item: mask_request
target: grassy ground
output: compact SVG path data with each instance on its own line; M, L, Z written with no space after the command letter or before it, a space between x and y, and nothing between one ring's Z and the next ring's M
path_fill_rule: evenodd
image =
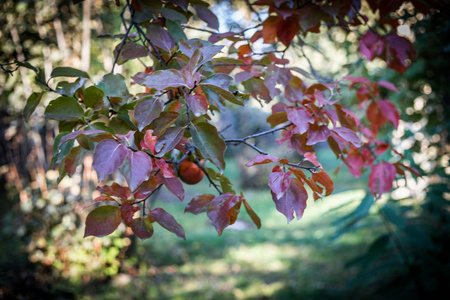
M244 191L244 195L263 221L263 228L257 230L243 208L236 224L226 229L220 238L209 223L206 215L183 214L184 205L168 199L169 195L161 193L155 206L161 206L174 215L184 228L187 234L187 241L179 240L172 234L160 227L155 228L155 236L144 242L137 241L136 252L122 263L122 273L114 277L109 285L85 287L79 295L78 299L280 299L325 299L348 298L347 281L353 279L354 270L343 267L347 261L366 251L366 247L372 240L373 229L366 228L344 236L330 243L330 239L336 231L334 222L353 209L364 195L364 190L344 190L355 183L344 175L337 179L336 194L316 202L309 202L303 218L299 221L294 220L288 225L284 216L276 211L268 190L258 190ZM205 180L201 184L186 190L188 200L193 195L209 189ZM228 166L230 177L236 177L237 168L230 162ZM346 204L345 208L334 209Z

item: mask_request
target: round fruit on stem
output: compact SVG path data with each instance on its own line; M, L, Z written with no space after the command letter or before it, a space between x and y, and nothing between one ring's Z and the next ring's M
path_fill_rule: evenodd
M185 160L180 163L178 171L178 175L180 179L184 182L188 184L196 184L202 180L204 176L204 173L198 165L188 160Z

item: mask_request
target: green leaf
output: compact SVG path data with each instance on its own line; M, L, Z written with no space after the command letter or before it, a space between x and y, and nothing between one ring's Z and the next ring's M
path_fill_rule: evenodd
M53 68L52 74L51 72L50 78L61 77L75 77L90 78L88 73L85 72L74 68L66 67L58 67L54 69Z
M181 115L179 113L175 112L167 111L163 111L158 118L155 119L151 124L150 128L154 130L154 131L153 135L157 136L161 136L166 130L168 128L176 122Z
M200 150L203 156L208 159L215 165L216 165L222 173L225 168L224 154L226 147L225 143L218 133L216 127L208 123L204 122L200 122L190 127L190 132L192 136L193 143L196 148Z
M235 194L237 193L233 190L232 185L229 179L224 175L216 172L214 169L210 168L206 168L206 170L211 179L219 182L221 186L223 193L231 193Z
M102 90L107 97L117 97L123 100L119 102L126 102L130 97L126 84L124 76L120 74L116 74L108 73L99 81L96 87Z
M232 93L215 85L206 83L202 83L201 86L203 86L207 87L211 89L222 98L232 103L243 106L244 105L243 102L236 98L236 96Z
M132 230L135 234L137 236L142 240L148 239L152 236L154 231L153 226L149 218L138 218L132 220L131 227Z
M165 24L169 33L173 38L173 39L177 41L181 39L187 39L187 38L182 27L181 27L179 23L173 21L168 19L166 19Z
M173 21L178 23L183 24L187 23L187 19L184 15L177 11L172 9L166 8L165 7L161 9L161 13L162 15L166 20L166 24L167 26L167 21L171 22Z
M72 97L60 97L50 102L45 111L44 116L47 118L57 120L70 121L79 119L84 116L84 112L82 108L78 103L76 99Z
M241 65L245 65L245 62L241 61L243 60L237 59L226 57L220 57L212 59L212 62L215 64L228 64Z
M28 121L30 117L33 113L40 102L45 92L39 92L41 93L34 92L36 93L32 93L28 99L23 111L24 118Z
M84 91L83 96L83 101L86 106L91 108L95 110L99 110L102 109L103 105L103 99L105 95L105 93L100 89L94 86L90 86Z
M38 69L33 66L29 63L25 61L23 61L21 62L16 60L15 63L18 65L29 69L32 70L37 73L38 71Z
M121 223L121 215L120 208L115 206L110 205L107 205L96 208L89 213L86 219L86 225L84 237L92 236L101 237L108 235L114 232Z
M86 81L84 78L78 78L76 81L71 83L64 81L58 83L56 88L55 91L60 94L64 96L72 96L76 93L79 88L83 87Z

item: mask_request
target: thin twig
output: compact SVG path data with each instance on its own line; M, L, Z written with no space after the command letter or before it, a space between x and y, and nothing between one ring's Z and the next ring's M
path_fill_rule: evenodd
M155 52L158 59L159 60L165 65L167 66L167 63L163 58L160 51L159 50L152 42L147 36L140 25L133 20L135 19L132 19L132 23L136 28L142 36L144 36L145 39L149 44Z
M260 23L261 22L262 22L261 16L259 14L253 7L249 1L250 0L245 0L245 1L251 12L255 13Z
M131 24L128 28L120 44L117 52L115 56L111 72L112 74L114 71L114 69L119 57L123 47L127 39L130 32L133 27L133 24Z
M260 149L255 145L250 143L243 139L226 139L225 142L228 143L242 143L252 148L261 154L266 155L268 155L268 153Z
M210 30L199 28L194 27L186 25L181 25L182 28L185 28L199 31L206 32L212 34L216 34L219 33L211 30Z

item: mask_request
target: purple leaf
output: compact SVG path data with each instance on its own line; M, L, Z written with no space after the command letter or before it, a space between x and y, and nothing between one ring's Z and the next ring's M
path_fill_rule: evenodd
M175 234L179 237L185 240L186 240L184 229L182 227L179 223L177 223L173 216L165 211L164 209L160 208L156 208L152 210L151 210L149 214L150 217L152 218L159 224L166 229Z
M278 162L280 159L271 155L266 155L260 154L250 160L245 166L249 167L254 165L265 164L273 162Z
M208 27L218 30L219 26L219 23L216 15L213 14L207 7L199 5L194 5L194 7L197 13L198 17L204 21L208 24Z
M264 83L269 90L270 92L270 96L273 98L281 93L279 89L276 88L277 83L279 83L285 86L289 83L292 77L292 75L288 68L279 68L273 65L271 65L267 68Z
M208 211L210 207L211 202L215 197L214 195L210 194L202 194L204 195L199 195L194 197L187 205L185 209L185 213L189 212L195 215Z
M103 140L99 143L97 145L94 150L93 167L97 172L100 182L108 175L114 172L122 165L130 150L116 141L109 139L107 140Z
M199 64L200 65L201 65L208 61L218 53L220 52L220 50L225 46L221 45L205 45L205 46L200 48L200 50L202 54L202 58Z
M354 131L348 128L344 127L338 127L331 130L334 132L338 135L343 139L348 142L352 143L353 145L357 147L361 147L363 145L362 144L359 138Z
M209 104L205 96L201 94L197 94L193 95L189 94L188 96L187 94L185 101L187 105L192 111L195 116L198 117L207 113L209 105Z
M310 113L303 109L297 108L299 109L287 109L286 111L288 120L295 124L297 128L296 129L296 133L302 134L306 132L310 126L310 123L314 123L314 120Z
M180 141L182 140L185 128L181 127L169 127L156 141L155 148L155 152L158 153L157 157L162 157L166 153L170 151L177 146Z
M276 198L278 199L282 197L285 193L289 187L293 179L291 178L290 177L292 173L293 172L285 172L287 173L279 172L274 172L269 175L269 180L268 184L271 189L272 193L275 194Z
M182 202L184 200L185 194L184 188L181 182L177 177L173 177L167 178L162 175L160 171L157 175L158 184L161 183L165 185L169 191L179 198Z
M326 125L319 126L317 125L311 124L307 136L307 145L313 145L319 142L322 142L327 141L328 138L331 134L331 132Z
M135 191L142 182L146 181L149 177L150 173L152 169L152 160L148 154L142 151L135 151L137 152L130 151L130 152L127 158L127 162L128 163L124 164L123 172L122 172L127 181L130 190Z
M378 85L395 92L398 92L398 90L394 84L390 82L386 81L378 81L377 83Z
M210 208L207 213L208 218L210 219L212 224L216 229L219 235L221 235L223 231L226 227L230 225L230 217L228 213L238 202L242 200L242 196L237 196L231 193L227 193L221 195L217 197L212 200Z
M154 45L158 47L167 52L169 52L175 47L175 43L171 35L163 28L159 26L154 25L150 25L147 27L147 31L146 36L151 40Z
M228 90L228 87L231 81L232 81L232 77L229 76L225 74L219 73L217 74L215 74L207 78L202 81L202 84L209 84L214 85L221 88L225 90Z
M132 77L136 83L143 85L149 88L153 88L159 90L163 90L169 87L173 88L177 87L181 87L183 86L188 87L186 80L182 73L180 71L172 69L167 70L160 70L153 73L149 75L142 79L143 78Z
M141 131L155 119L159 117L162 111L164 106L164 101L159 98L155 99L148 97L143 97L136 106L134 116L138 123L138 129Z
M294 211L298 220L301 218L306 207L306 203L308 196L307 192L303 185L297 179L293 179L289 187L286 192L281 198L277 198L275 194L272 191L272 197L278 211L282 213L287 217L288 223L294 218Z

